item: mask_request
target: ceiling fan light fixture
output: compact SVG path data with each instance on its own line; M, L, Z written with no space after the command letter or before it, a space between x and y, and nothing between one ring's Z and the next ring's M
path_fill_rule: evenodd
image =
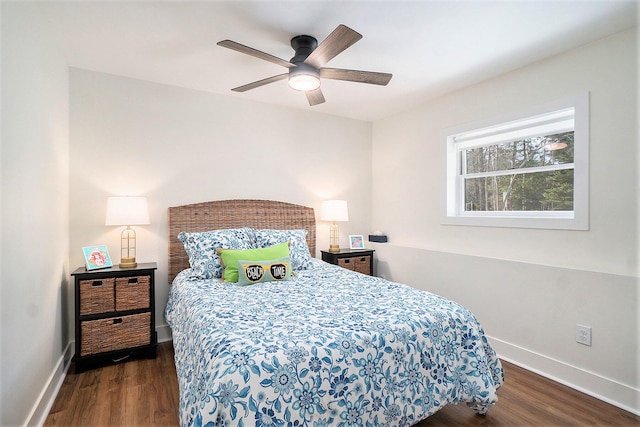
M288 84L292 89L300 91L309 91L318 89L320 86L320 79L318 70L301 62L296 68L290 68Z

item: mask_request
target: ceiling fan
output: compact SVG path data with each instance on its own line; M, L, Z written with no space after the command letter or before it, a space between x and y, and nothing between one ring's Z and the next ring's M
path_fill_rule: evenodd
M319 44L314 37L307 35L294 36L291 40L291 45L296 54L288 61L230 40L224 40L217 43L218 45L268 61L289 68L288 72L270 77L231 89L232 91L243 92L253 89L281 80L288 79L289 86L294 89L305 92L310 106L324 103L325 99L320 88L320 78L365 83L386 86L392 78L392 74L376 72L331 68L323 67L326 63L361 39L362 35L344 25L339 25L331 34Z

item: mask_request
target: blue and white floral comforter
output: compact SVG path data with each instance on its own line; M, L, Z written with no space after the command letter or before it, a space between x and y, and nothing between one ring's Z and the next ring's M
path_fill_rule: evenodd
M485 413L497 400L496 391L503 382L503 370L478 321L466 308L450 300L403 285L349 271L314 259L314 268L297 272L291 281L264 283L243 287L214 280L189 280L189 269L180 273L172 285L165 314L172 331L180 393L180 418L183 426L326 426L330 425L405 426L415 424L449 403L465 402L479 413Z

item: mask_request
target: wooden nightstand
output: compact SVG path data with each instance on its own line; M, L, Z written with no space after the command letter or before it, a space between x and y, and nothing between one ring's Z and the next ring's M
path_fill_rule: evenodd
M77 269L71 274L75 279L75 349L76 372L82 372L90 365L107 362L119 362L138 355L143 355L149 358L156 358L157 336L155 329L154 273L157 268L156 263L140 263L136 268L122 269L116 266L104 269L88 271L83 267Z
M322 260L332 264L338 265L344 268L354 271L373 276L373 254L374 250L359 250L341 249L340 252L336 253L325 251L321 251L322 255Z

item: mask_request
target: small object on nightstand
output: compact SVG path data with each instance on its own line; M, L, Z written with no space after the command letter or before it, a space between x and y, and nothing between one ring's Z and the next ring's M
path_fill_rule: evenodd
M157 334L155 330L155 306L154 275L157 268L156 263L139 263L136 268L123 269L115 267L91 271L87 271L85 267L80 267L71 274L75 279L75 354L76 372L82 372L90 365L107 362L118 362L137 355L144 355L149 358L156 358Z
M337 253L326 251L321 251L322 255L322 260L329 263L337 265L350 270L373 276L373 254L374 250L356 250L342 249Z
M380 243L384 243L388 242L388 237L385 235L371 235L371 233L368 237L368 240L371 242Z
M93 270L112 267L112 262L107 249L106 245L98 245L100 246L84 247L82 248L85 259L86 269L89 270Z

